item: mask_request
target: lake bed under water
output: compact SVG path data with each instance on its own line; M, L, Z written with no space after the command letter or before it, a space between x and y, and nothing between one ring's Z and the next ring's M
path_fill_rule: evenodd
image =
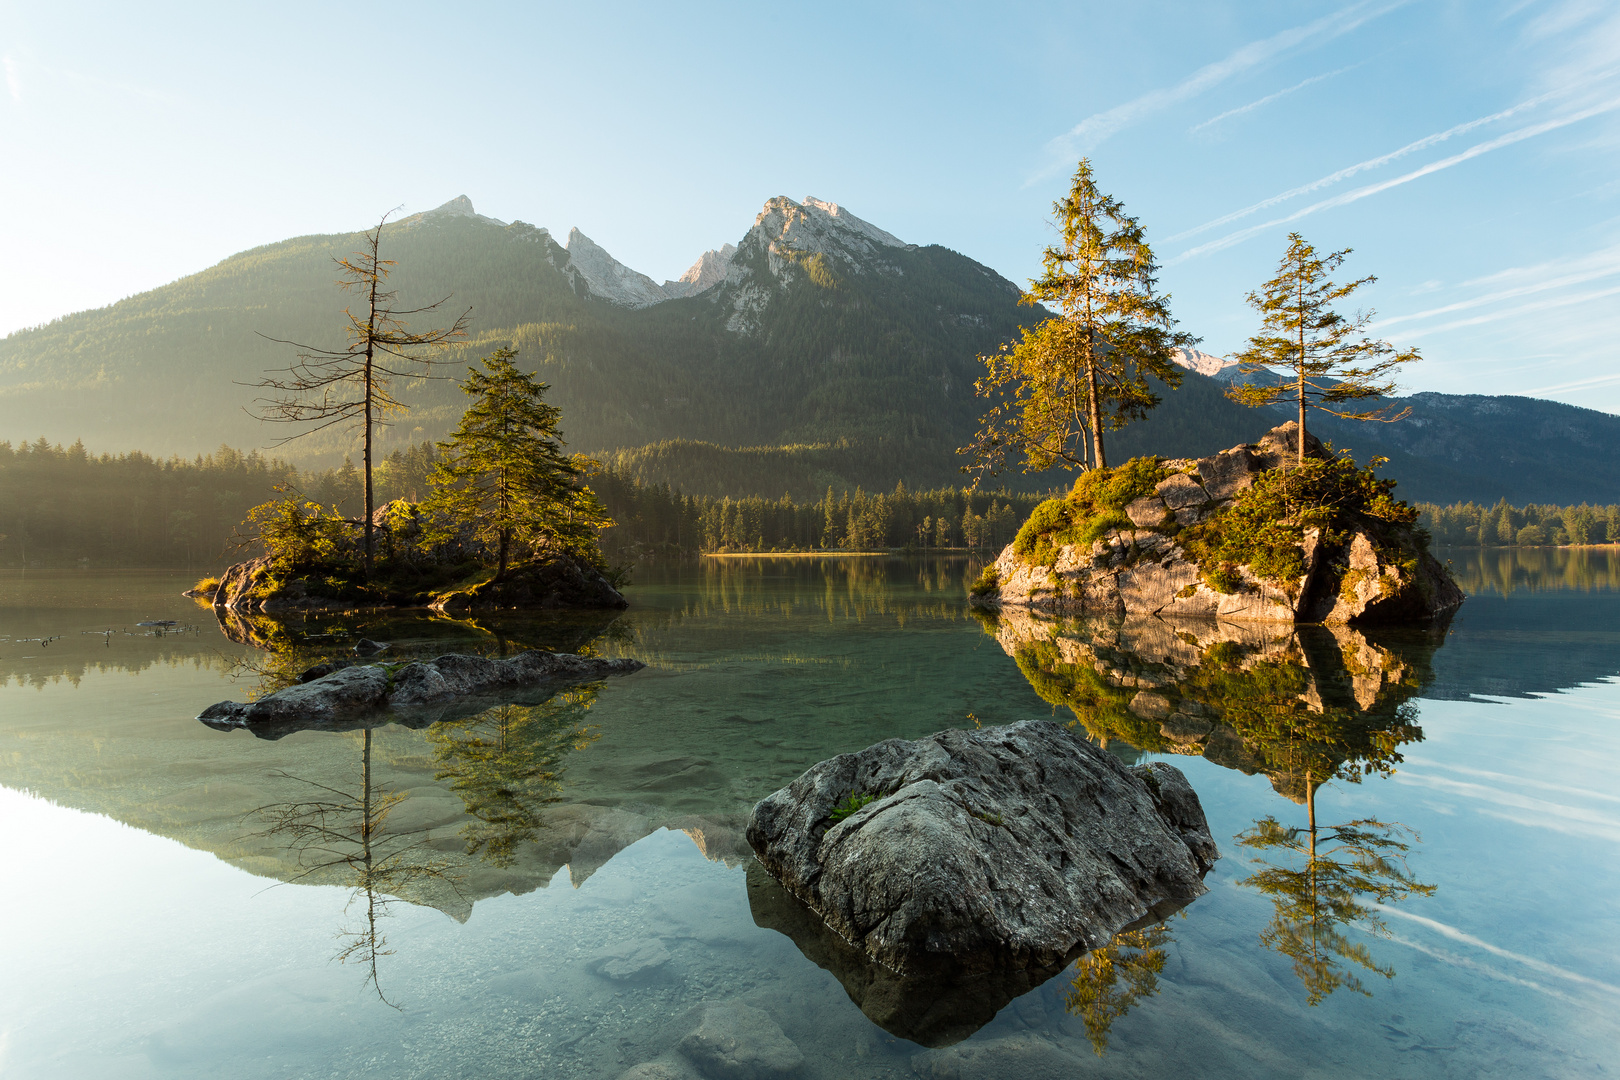
M792 1041L806 1077L1287 1076L1600 1076L1614 1073L1620 1011L1620 601L1608 552L1503 567L1504 553L1449 553L1472 597L1441 635L1155 636L1154 628L986 623L965 607L965 559L750 559L642 569L622 617L470 623L397 616L232 628L180 595L181 574L74 572L0 575L0 969L0 1075L23 1077L596 1077L701 1075L680 1047L707 1004L744 1003L761 1036ZM819 760L888 738L1037 718L1076 725L1128 760L1171 760L1194 784L1222 853L1204 896L1161 925L937 1037L858 997L869 978L797 916L751 858L741 832L751 805ZM213 730L193 719L208 703L262 691L297 665L253 643L291 644L299 663L364 635L395 642L394 656L580 645L648 663L640 673L450 724L255 733ZM1321 836L1321 880L1298 876L1309 805L1346 855ZM365 795L388 810L363 854L344 817Z

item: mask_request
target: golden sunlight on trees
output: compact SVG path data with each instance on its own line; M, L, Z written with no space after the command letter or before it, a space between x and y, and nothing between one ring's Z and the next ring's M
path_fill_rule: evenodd
M270 394L262 400L258 418L274 422L315 425L283 442L339 424L356 423L361 428L364 490L364 570L369 578L374 542L373 435L388 413L404 412L408 407L390 393L391 379L427 377L437 353L463 337L469 323L470 309L457 318L450 327L418 332L409 331L405 318L435 312L449 297L418 308L398 307L397 292L386 287L394 262L380 259L379 248L385 218L365 235L365 249L335 261L342 271L337 283L342 290L363 293L366 304L358 311L345 307L348 344L341 348L327 348L274 338L268 340L298 348L297 362L256 384Z
M1105 432L1142 418L1161 402L1148 379L1177 387L1183 372L1173 361L1174 350L1197 342L1191 334L1174 331L1167 296L1155 293L1157 264L1139 222L1125 213L1121 202L1098 191L1089 160L1081 160L1068 195L1053 206L1062 241L1044 252L1044 271L1020 300L1025 304L1056 303L1062 314L1023 331L1021 339L982 359L987 371L975 384L978 395L993 401L973 441L959 452L973 457L973 467L995 474L1011 459L1021 458L1024 470L1107 468Z
M1245 375L1286 371L1292 374L1274 384L1243 383L1228 390L1228 397L1251 407L1263 407L1289 396L1297 398L1300 433L1298 461L1303 465L1307 408L1316 408L1343 418L1364 421L1394 422L1410 414L1410 407L1392 416L1394 405L1362 410L1338 407L1350 402L1387 397L1395 392L1395 383L1388 378L1398 366L1421 358L1416 348L1397 350L1387 342L1367 337L1364 331L1375 315L1370 310L1346 317L1333 310L1332 304L1377 279L1371 276L1338 285L1328 277L1341 265L1351 249L1321 255L1297 233L1292 233L1276 276L1247 296L1247 302L1264 316L1261 330L1237 356Z

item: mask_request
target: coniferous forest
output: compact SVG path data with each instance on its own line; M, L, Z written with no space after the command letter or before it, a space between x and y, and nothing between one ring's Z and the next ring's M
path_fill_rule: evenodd
M214 567L240 557L241 525L248 511L287 490L351 517L361 504L361 476L351 461L332 469L302 471L282 460L226 447L189 459L160 459L141 453L91 455L80 442L66 448L40 441L15 447L0 441L0 567ZM588 480L616 524L601 537L604 554L620 563L657 554L688 555L716 551L918 548L987 548L1004 546L1043 495L949 488L910 492L902 484L890 492L827 491L818 499L719 498L685 494L667 484L645 482L610 464ZM425 498L438 453L430 442L386 456L377 466L378 503Z
M322 505L353 513L360 504L361 477L352 462L324 470L302 470L277 458L225 447L198 457L161 459L139 452L92 455L79 443L66 447L39 440L17 446L0 441L0 566L213 567L237 557L232 545L247 511L287 487ZM824 488L820 494L736 498L684 492L678 485L643 478L642 461L629 454L610 458L589 481L616 524L602 535L603 553L614 560L723 551L920 549L998 549L1008 543L1044 494L949 487L877 491ZM1440 545L1490 547L1620 543L1620 505L1510 505L1504 501L1494 505L1418 503L1422 524ZM377 471L379 502L424 499L437 454L433 443L422 443L382 458Z

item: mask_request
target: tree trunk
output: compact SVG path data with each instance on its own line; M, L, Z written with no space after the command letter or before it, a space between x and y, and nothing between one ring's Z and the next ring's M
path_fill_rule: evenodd
M1300 266L1297 270L1297 283L1299 306L1297 313L1299 322L1298 391L1298 432L1297 465L1303 466L1305 458L1306 426L1306 360L1305 337L1305 307L1303 297L1303 287L1304 271Z
M494 579L496 583L504 580L507 572L509 545L511 532L509 528L502 528L499 532L499 548L497 573Z
M374 538L373 529L374 497L372 463L374 374L373 367L377 317L379 273L377 261L381 228L380 224L371 238L370 277L368 295L368 314L364 369L364 417L363 452L365 517L364 522L364 577L369 582L372 572Z
M1097 381L1095 360L1092 351L1094 346L1092 329L1087 327L1087 355L1086 359L1088 386L1090 424L1096 455L1096 468L1107 469L1107 465Z

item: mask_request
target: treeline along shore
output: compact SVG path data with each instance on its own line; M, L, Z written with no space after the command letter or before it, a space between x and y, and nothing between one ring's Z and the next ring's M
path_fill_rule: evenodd
M0 440L0 567L214 567L240 556L240 527L249 509L290 490L344 515L357 514L363 502L360 473L350 462L332 470L304 470L277 458L223 446L211 454L165 460L139 452L91 455L80 442L66 448L42 440L16 445ZM1043 494L948 488L911 492L902 485L888 493L826 490L821 499L691 496L665 483L647 483L609 466L588 480L616 524L602 534L603 554L616 560L722 551L924 549L996 549L1007 544ZM385 457L375 469L379 503L425 497L438 451L430 442Z
M162 459L139 452L92 455L79 442L67 448L40 440L16 445L0 440L0 566L212 567L234 556L231 546L248 509L274 497L278 488L297 490L316 503L353 514L361 502L360 475L351 463L327 470L304 470L277 458L223 446L208 456ZM667 483L648 483L610 464L589 481L616 523L602 535L603 553L616 560L722 551L874 550L898 548L1000 550L1046 494L956 488L880 492L828 490L817 500L684 494ZM1504 501L1491 506L1419 504L1421 522L1441 545L1498 547L1620 543L1620 505L1510 506ZM379 502L424 497L437 453L433 443L424 443L385 457L378 467Z

